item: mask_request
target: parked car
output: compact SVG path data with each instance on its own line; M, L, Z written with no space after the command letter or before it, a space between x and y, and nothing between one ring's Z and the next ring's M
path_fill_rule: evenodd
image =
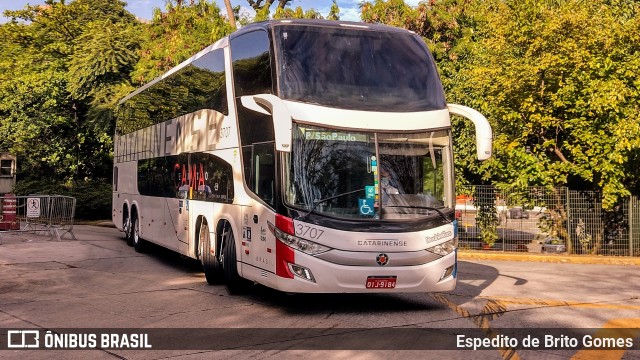
M544 253L562 253L566 252L566 246L564 242L564 241L558 239L550 238L546 238L543 243L541 251Z

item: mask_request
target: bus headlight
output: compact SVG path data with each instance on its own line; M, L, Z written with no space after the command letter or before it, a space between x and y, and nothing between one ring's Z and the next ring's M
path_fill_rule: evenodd
M268 226L270 231L275 235L276 239L280 241L286 245L294 249L310 255L316 255L331 250L331 248L325 246L306 239L303 239L288 233L280 229L272 224L268 222Z
M315 255L331 250L331 248L318 244L309 240L304 239L285 233L279 229L275 228L275 234L276 238L288 246L292 248L300 251L310 255Z
M457 244L457 238L452 238L452 239L434 246L427 248L426 250L440 256L445 256L451 253L456 250Z

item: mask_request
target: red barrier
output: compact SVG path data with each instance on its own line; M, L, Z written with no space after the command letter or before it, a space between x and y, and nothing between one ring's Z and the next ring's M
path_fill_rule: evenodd
M0 230L20 230L20 225L17 219L17 200L14 195L9 194L0 199L2 206L0 216Z

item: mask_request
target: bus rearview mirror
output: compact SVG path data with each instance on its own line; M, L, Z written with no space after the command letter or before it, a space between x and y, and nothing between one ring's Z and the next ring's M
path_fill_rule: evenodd
M242 96L240 99L243 106L249 109L263 114L272 116L275 137L276 151L290 152L292 139L292 118L284 102L277 96L270 94L257 94L259 95Z
M492 130L491 126L485 117L477 111L468 107L456 104L448 104L448 109L451 114L457 115L465 118L473 122L475 126L477 153L478 160L486 160L492 156Z

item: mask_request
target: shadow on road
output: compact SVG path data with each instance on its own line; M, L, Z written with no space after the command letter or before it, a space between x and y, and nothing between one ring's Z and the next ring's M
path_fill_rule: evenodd
M290 294L275 290L259 285L249 286L248 291L240 296L263 305L277 307L293 314L318 314L330 312L347 313L379 312L388 313L397 313L438 309L445 307L442 303L420 293L399 293L349 294ZM490 266L464 261L458 261L458 284L455 290L444 295L453 298L458 298L458 304L470 301L482 294L483 290L492 284L500 275L497 269ZM172 251L153 244L149 244L144 254L155 259L164 265L189 274L199 274L203 271L200 262L178 254ZM524 279L514 279L514 285L523 284Z

